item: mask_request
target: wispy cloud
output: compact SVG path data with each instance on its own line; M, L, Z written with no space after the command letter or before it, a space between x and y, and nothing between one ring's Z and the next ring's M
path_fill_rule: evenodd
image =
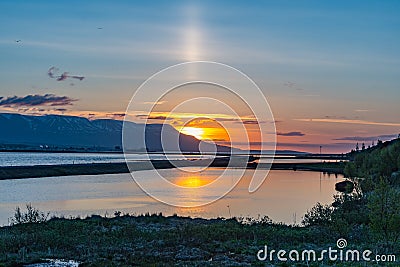
M143 102L143 104L150 105L161 105L167 102L168 101L161 101L155 102L151 102L145 101L147 102Z
M168 112L153 112L150 114L134 114L134 116L139 118L141 119L145 119L149 117L155 117L162 116L167 117L173 119L195 119L202 118L213 119L219 121L237 121L241 120L237 117L232 115L222 114L216 114L198 113L194 113L176 112L172 113ZM243 120L249 120L253 118L246 117L242 117Z
M146 118L149 120L172 120L172 118L164 116L150 116Z
M68 114L72 111L71 110L64 108L56 108L49 106L17 106L11 107L7 106L3 106L0 108L0 112L15 113L31 115L55 114L59 115L60 114L65 115L63 114Z
M294 131L292 132L285 132L287 133L281 132L277 132L277 135L280 136L295 137L304 136L305 134L299 131Z
M297 121L310 122L315 122L334 123L354 124L370 125L383 126L393 126L397 127L400 126L400 123L384 122L376 122L363 120L353 119L342 119L324 118L312 118L308 119L293 119Z
M369 136L349 136L337 138L333 139L333 140L352 141L374 141L379 139L380 140L388 140L396 138L398 136L395 134L391 134L387 135Z
M163 115L152 115L148 116L150 115L140 114L138 114L134 117L136 117L143 120L171 120L175 118L171 117Z
M77 101L77 99L73 99L69 97L65 96L57 96L53 94L46 94L44 95L29 95L21 97L17 96L8 97L4 98L5 97L0 97L0 106L8 107L39 106L61 106L72 105L74 101Z
M144 120L148 119L149 120L173 120L176 122L173 124L177 124L191 120L195 120L195 124L199 127L200 126L208 127L210 121L214 121L222 123L226 122L227 123L232 123L246 125L256 125L268 122L264 121L259 121L253 117L249 116L245 116L241 117L225 114L217 114L195 113L181 113L177 112L173 113L165 112L153 112L150 114L134 114L133 116L139 119ZM203 122L206 125L202 125Z
M285 86L291 88L292 88L297 85L293 82L287 81L289 82L285 82L284 85Z
M369 112L373 110L365 109L357 109L353 111L358 112Z
M109 113L105 115L109 118L110 118L114 119L119 120L123 119L125 117L125 113L121 113L117 112L115 113ZM91 117L95 116L95 114L89 114L90 118Z
M123 117L125 116L125 113L109 113L108 115L112 116Z
M243 121L238 121L238 123L241 123L247 125L257 125L261 123L263 123L256 120L241 120Z

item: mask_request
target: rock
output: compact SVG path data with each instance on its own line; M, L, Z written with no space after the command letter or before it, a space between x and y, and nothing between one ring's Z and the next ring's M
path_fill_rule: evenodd
M344 180L346 181L339 182L335 184L335 190L339 192L346 193L351 193L354 189L354 183L348 180Z

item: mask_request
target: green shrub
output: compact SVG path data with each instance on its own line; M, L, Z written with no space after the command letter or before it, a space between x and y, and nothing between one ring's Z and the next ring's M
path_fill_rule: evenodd
M27 203L29 204L26 204L26 211L24 212L21 211L20 207L16 207L15 211L14 216L11 220L11 224L13 225L31 223L41 223L47 221L48 217L50 213L45 213L40 211L32 206L31 203Z

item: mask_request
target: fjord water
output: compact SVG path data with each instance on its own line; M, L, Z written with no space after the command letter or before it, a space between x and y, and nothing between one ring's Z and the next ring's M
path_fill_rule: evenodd
M66 153L62 152L58 153L52 152L35 152L37 153L29 152L0 152L0 166L23 166L46 165L75 164L105 163L109 163L124 162L125 160L124 154L120 153ZM147 160L148 158L157 160L166 159L166 156L161 154L151 154L147 156L146 154L130 154L126 156L128 160L136 161L141 160ZM185 156L178 154L168 156L172 159L184 159ZM185 158L196 158L201 157L201 155L190 155Z
M325 203L331 203L335 194L334 183L343 180L343 176L328 175L317 172L278 170L270 171L268 177L259 190L252 194L248 193L248 186L254 170L246 170L244 176L233 190L221 199L211 204L194 208L179 208L160 203L144 193L133 180L130 174L119 174L55 177L12 180L0 180L0 225L8 224L8 218L12 217L15 207L22 207L29 203L43 211L49 211L51 215L66 216L83 216L96 214L112 216L116 210L133 214L162 212L165 216L175 214L186 216L209 218L239 216L248 216L255 217L267 215L275 222L283 222L288 224L299 223L303 214L318 202ZM222 169L210 168L200 172L184 171L177 169L158 170L163 177L176 184L193 188L193 193L177 195L182 204L198 202L212 198L214 193L200 186L212 181L220 175ZM155 178L147 170L133 173L150 180ZM236 169L228 169L229 173L233 176L242 170ZM169 194L161 189L160 189L160 194Z
M106 163L124 162L125 160L124 154L120 153L76 153L54 152L0 152L0 167L5 166L23 166L46 165L75 164ZM128 161L136 161L147 160L148 158L156 160L162 160L167 159L166 155L160 154L144 154L138 153L136 154L127 154L126 156ZM169 154L168 157L171 160L189 159L208 158L213 157L210 155L188 154L187 155L177 154ZM273 161L278 163L289 162L303 163L312 162L320 162L320 160L314 159L303 159L289 158L287 157L283 158L277 155ZM261 158L259 162L262 163L265 161ZM335 160L324 160L327 161L337 161ZM268 157L267 155L262 157Z

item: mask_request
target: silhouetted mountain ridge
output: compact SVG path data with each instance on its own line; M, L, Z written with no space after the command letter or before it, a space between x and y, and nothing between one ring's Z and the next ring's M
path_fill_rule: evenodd
M7 113L0 113L0 144L21 144L35 146L78 147L95 147L107 149L122 148L122 131L124 122L119 120L105 119L90 120L83 117L59 115L49 115L37 116ZM186 152L199 152L199 147L212 150L213 145L207 143L199 140L192 136L182 134L177 131L171 125L153 124L146 125L130 122L126 122L127 131L131 140L129 149L136 151L146 151L141 140L143 133L143 127L146 127L146 150L155 152L175 150L176 147L171 146L175 140L179 140L179 146L181 151ZM230 152L231 148L224 146L217 146L218 152ZM164 131L164 140L163 144L167 144L167 149L161 147L161 131Z

